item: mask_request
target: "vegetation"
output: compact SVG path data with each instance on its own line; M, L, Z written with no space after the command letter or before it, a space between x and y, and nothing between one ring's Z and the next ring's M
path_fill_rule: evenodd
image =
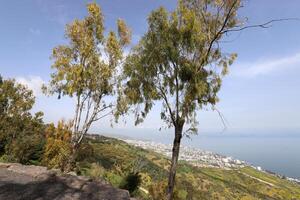
M33 105L34 101L31 91L9 79L4 81L1 77L0 85L1 97L1 124L0 128L1 132L1 161L18 162L25 164L32 164L45 165L51 168L58 168L64 171L71 151L71 129L72 123L67 123L61 120L56 127L52 124L46 125L42 123L41 115L31 116L30 109ZM166 199L165 193L168 183L168 167L170 164L170 160L159 154L131 146L124 142L114 139L100 136L95 139L85 138L80 146L75 156L76 166L76 172L79 174L89 176L94 179L103 179L116 187L127 189L131 195L147 200L162 200ZM197 168L185 162L179 162L177 170L177 174L176 185L174 191L174 199L178 200L219 199L247 199L294 200L300 198L300 186L293 183L275 176L261 172L249 167L236 170L226 170L215 168Z
M23 164L38 164L41 162L43 151L43 147L45 140L44 130L45 126L42 120L43 112L38 112L32 115L30 111L34 104L35 98L31 90L29 90L23 85L16 83L14 79L3 79L0 75L0 156L4 159L10 161L19 162Z
M213 107L218 101L217 93L220 89L223 76L227 74L228 66L232 64L237 54L228 54L222 51L220 47L220 41L222 41L228 32L241 26L237 16L237 11L240 6L240 0L227 1L223 1L178 0L178 5L175 11L169 12L163 7L159 8L151 13L148 18L148 30L126 60L124 68L124 97L130 105L137 105L135 110L136 118L136 124L142 122L156 101L162 101L162 110L160 114L161 118L166 124L168 128L174 128L174 136L171 166L169 171L168 186L167 191L168 199L172 199L173 190L175 182L176 168L179 154L181 139L185 128L186 134L197 133L197 124L196 111L209 104ZM144 105L142 110L140 104Z
M104 179L114 186L128 190L131 195L147 200L240 199L280 199L289 200L300 199L300 186L291 182L256 170L250 167L232 170L213 168L199 168L178 160L182 136L197 133L197 123L196 112L209 105L213 110L219 99L217 95L222 85L222 78L228 73L228 68L234 61L237 55L224 53L219 44L229 32L244 30L236 13L241 5L240 0L179 0L177 8L172 13L162 7L155 10L148 16L148 30L125 60L123 53L124 48L130 43L131 32L123 20L117 20L117 32L105 30L103 15L100 7L95 3L87 4L88 16L81 20L75 20L66 26L66 37L68 43L54 48L52 53L53 71L49 85L43 87L45 93L49 95L67 96L76 100L75 115L71 122L59 121L57 125L51 124L44 124L41 111L33 114L31 110L35 102L33 92L13 79L3 79L0 75L0 160L25 164L36 164L67 171L74 170L79 174ZM119 140L99 136L97 139L85 138L92 124L109 115L114 115L116 122L123 115L133 110L136 119L135 124L142 123L156 101L162 101L162 109L160 116L168 128L174 128L174 136L171 160L156 153L131 146ZM264 27L271 22L259 26Z
M106 98L112 96L116 88L118 66L123 57L123 52L122 48L130 42L130 32L124 21L120 19L117 21L118 33L110 31L107 36L104 35L105 31L102 11L96 3L87 4L87 9L89 15L82 20L75 20L66 26L66 37L70 43L65 45L60 45L54 48L52 54L52 58L54 62L52 66L55 72L51 74L51 81L49 87L44 87L45 93L52 94L58 94L59 98L63 95L76 98L76 103L75 114L72 126L72 149L70 159L70 171L73 167L76 152L84 136L88 131L92 123L108 115L112 114L112 108L115 104Z
M295 200L300 198L300 186L289 181L277 177L273 175L258 171L250 167L233 170L226 170L218 168L200 168L192 166L186 162L180 161L178 165L176 184L174 194L174 199L179 200L194 200L205 199L209 200L214 199L219 200L226 199L235 200L233 199L253 200L258 199L281 200ZM77 161L78 163L77 167L78 173L96 178L100 178L104 179L117 187L124 188L123 183L130 179L127 175L134 174L139 174L141 178L141 182L137 181L132 181L138 185L132 195L147 200L162 200L166 199L165 190L167 189L168 167L170 160L157 153L132 146L122 141L116 139L100 136L96 140L86 139L83 144L89 144L93 150L93 155Z
M47 127L45 131L46 135L46 139L45 150L43 157L43 164L50 168L58 168L62 170L60 171L66 171L68 166L67 166L71 152L71 127L72 123L67 124L63 121L59 121L61 122L58 122L57 128L52 124L51 124Z

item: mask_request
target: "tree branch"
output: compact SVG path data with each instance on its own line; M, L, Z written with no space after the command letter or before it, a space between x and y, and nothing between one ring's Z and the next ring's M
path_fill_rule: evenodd
M165 93L161 87L161 86L160 84L158 88L161 94L161 95L165 102L168 110L170 114L170 116L174 126L176 125L176 121L173 114L172 110L168 101L168 99Z
M232 13L233 9L238 1L236 0L235 0L229 10L221 27L221 28L215 35L209 44L209 47L205 56L200 66L198 67L200 68L207 63L210 53L214 43L217 39L223 32L225 28L228 21L229 20ZM200 70L199 68L198 70Z
M285 21L289 21L294 20L299 21L300 19L300 18L284 18L280 19L274 19L269 21L262 24L258 24L252 25L247 26L235 29L230 29L222 31L221 34L232 32L236 32L251 28L270 28L272 24L272 23L276 22Z

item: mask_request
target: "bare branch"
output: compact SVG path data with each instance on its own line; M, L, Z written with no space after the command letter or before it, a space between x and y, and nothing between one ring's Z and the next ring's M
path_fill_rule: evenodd
M113 114L113 111L111 111L109 112L94 119L93 121L97 121L103 118L112 114Z
M170 116L174 126L176 125L176 121L171 108L167 97L165 93L161 87L161 85L158 86L160 87L156 87L160 90L161 95L165 102L167 107L170 114Z
M300 18L284 18L280 19L274 19L264 23L260 24L251 25L242 27L240 28L234 29L230 29L222 31L221 34L225 33L234 32L242 31L243 30L253 28L270 28L273 23L276 22L285 21L289 21L293 20L300 21Z
M220 119L221 119L221 121L224 127L222 131L220 132L222 133L227 130L227 128L226 124L228 124L228 122L223 114L222 114L214 105L212 109L215 111L217 111L218 114Z

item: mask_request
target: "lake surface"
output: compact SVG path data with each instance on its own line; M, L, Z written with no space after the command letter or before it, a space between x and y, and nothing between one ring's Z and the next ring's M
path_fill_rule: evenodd
M264 169L286 176L300 179L300 135L296 136L277 136L279 135L271 136L272 135L264 136L235 136L223 134L223 135L204 136L202 135L193 136L192 139L184 138L182 144L188 146L210 151L243 160L255 166L260 166ZM172 134L164 134L160 133L156 134L150 134L133 133L124 135L134 139L147 140L168 144L172 142Z
M184 143L185 145L212 151L218 153L225 155L232 156L235 158L243 160L255 166L260 166L265 169L290 177L292 177L300 179L300 138L275 138L277 137L255 138L248 137L246 138L241 137L219 138L215 138L203 137L201 138L195 138L191 141L185 141Z

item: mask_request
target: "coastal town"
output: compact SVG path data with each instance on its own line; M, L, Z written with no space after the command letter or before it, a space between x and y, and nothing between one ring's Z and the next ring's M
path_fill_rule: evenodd
M273 175L282 179L285 179L295 183L300 184L300 180L299 179L287 177L267 170L262 169L260 166L254 166L244 161L227 156L222 155L208 151L203 150L186 146L182 146L180 151L179 160L185 161L195 166L200 167L212 167L221 168L227 170L232 169L236 169L248 166L254 168L259 171L267 173ZM171 157L172 153L172 145L168 144L164 144L151 141L145 141L129 139L120 139L131 145L156 152L161 154L169 158Z
M190 147L184 146L182 146L180 151L179 160L187 161L188 162L195 166L202 167L214 167L226 169L238 168L250 165L243 161L227 156L220 155L212 152ZM124 141L132 145L145 149L151 150L161 154L167 157L171 157L172 153L172 147L169 143L169 145L154 142L150 141L141 141L137 140L125 139Z

